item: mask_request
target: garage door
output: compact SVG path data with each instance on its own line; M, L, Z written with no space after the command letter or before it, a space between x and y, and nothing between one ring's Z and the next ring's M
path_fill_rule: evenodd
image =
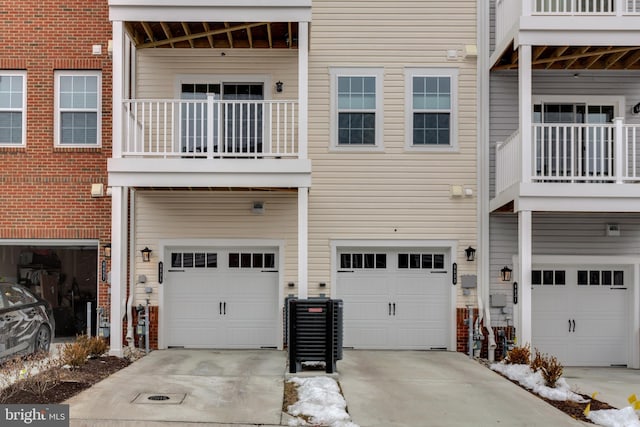
M167 345L198 348L246 348L277 347L279 334L277 250L273 249L255 248L225 249L173 249L167 252L168 266L165 282L165 309L167 317L165 323Z
M367 249L346 249L338 251L337 289L336 296L344 301L344 346L365 349L447 349L449 341L449 328L451 283L446 266L444 251L377 250Z
M586 267L566 266L536 266L532 273L532 336L533 346L543 352L557 357L566 366L606 366L627 364L627 337L628 309L627 299L630 294L625 283L631 283L630 271L622 266L590 266Z

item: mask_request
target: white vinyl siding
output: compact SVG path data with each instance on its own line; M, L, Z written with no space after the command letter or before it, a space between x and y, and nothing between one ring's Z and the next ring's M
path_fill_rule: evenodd
M54 129L54 142L56 146L75 147L99 147L101 143L101 123L102 119L101 102L101 71L68 71L55 71L55 106Z
M405 82L406 97L405 110L406 131L405 129L406 144L407 150L446 151L455 151L457 147L457 81L458 69L417 69L407 68Z
M423 239L456 240L458 251L450 256L458 265L459 277L464 274L477 274L477 263L464 261L464 249L470 245L476 248L477 200L476 196L477 90L476 60L447 61L446 50L476 43L476 0L414 2L342 0L338 2L314 2L309 63L309 155L313 163L313 182L309 197L309 296L328 293L332 285L329 275L331 268L328 247L332 239ZM383 151L333 151L329 136L332 111L326 95L331 93L331 71L335 68L383 68L384 121L380 137ZM405 124L406 69L458 69L458 151L437 153L407 150ZM460 184L473 190L473 197L450 198L451 184ZM476 303L475 291L466 298L458 285L457 307Z
M332 112L331 117L331 148L335 150L382 150L381 140L383 118L383 74L382 69L352 68L330 68L331 79L330 100Z
M0 146L24 146L26 143L26 111L27 107L26 102L26 72L22 71L4 71L0 70Z

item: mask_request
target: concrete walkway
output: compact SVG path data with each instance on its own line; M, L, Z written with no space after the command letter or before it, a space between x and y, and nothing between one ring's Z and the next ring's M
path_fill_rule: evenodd
M607 368L592 368L564 367L563 376L574 391L583 394L590 395L594 392L598 392L596 399L606 402L619 409L629 406L627 399L631 394L636 394L640 399L640 370L635 370L624 368L613 367Z
M586 424L575 420L536 397L462 354L449 352L345 351L344 361L339 362L340 381L352 420L362 427L493 426L585 426Z

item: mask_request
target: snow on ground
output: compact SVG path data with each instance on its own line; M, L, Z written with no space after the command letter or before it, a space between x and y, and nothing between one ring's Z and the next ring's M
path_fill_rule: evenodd
M545 386L544 381L540 372L533 373L529 365L496 363L489 366L491 369L502 374L508 378L517 382L524 387L543 397L552 400L563 401L568 400L580 403L589 402L581 396L571 391L569 385L563 377L557 381L555 389ZM590 411L587 416L595 424L606 427L640 427L640 421L637 414L632 407L626 407L623 409L617 409Z
M359 427L350 421L350 417L346 410L346 402L340 392L339 386L334 379L327 377L319 376L317 377L300 378L296 377L292 378L288 381L298 385L298 401L288 408L290 414L297 418L290 419L289 426L320 425L334 427ZM300 418L301 415L309 417L311 424L307 423L304 419Z

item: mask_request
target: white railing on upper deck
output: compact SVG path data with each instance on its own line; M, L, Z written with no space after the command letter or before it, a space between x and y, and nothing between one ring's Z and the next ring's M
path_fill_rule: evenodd
M616 119L613 124L533 124L532 129L531 156L522 157L522 139L518 130L503 142L498 143L496 147L496 193L500 192L523 179L521 166L526 162L531 162L531 171L530 182L551 183L640 183L640 125L625 125L621 119Z
M588 16L618 16L640 14L640 0L496 0L495 32L496 44L500 43L520 17L533 15L546 16L565 16L569 15Z
M496 146L496 194L505 190L505 189L521 180L521 166L522 162L521 149L521 141L520 132L516 131L503 142L499 142Z
M124 133L122 143L122 157L205 158L266 158L297 158L299 152L297 128L297 101L251 100L215 100L212 95L202 100L124 100Z

